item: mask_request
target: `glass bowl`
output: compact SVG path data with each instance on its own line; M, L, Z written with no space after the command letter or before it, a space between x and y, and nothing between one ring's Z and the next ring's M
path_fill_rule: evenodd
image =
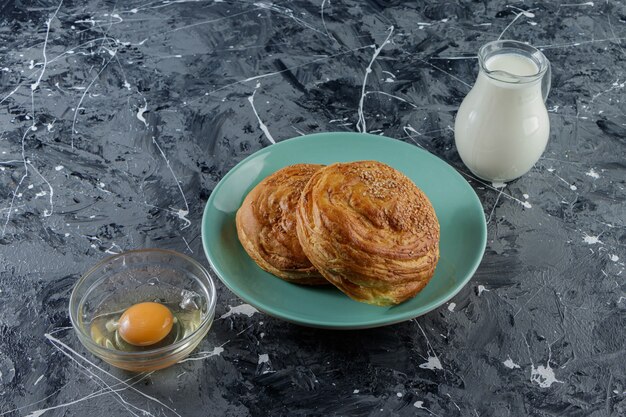
M173 365L188 356L206 335L213 321L216 303L216 291L215 286L207 270L195 260L174 251L158 249L142 249L125 252L103 260L82 276L74 286L70 299L70 318L74 329L81 343L92 353L115 367L138 372L157 370ZM192 331L183 333L180 339L166 345L157 345L132 351L118 350L110 344L106 346L96 342L92 336L92 320L106 314L123 311L134 304L148 301L157 301L183 307L193 301L194 312L199 314Z

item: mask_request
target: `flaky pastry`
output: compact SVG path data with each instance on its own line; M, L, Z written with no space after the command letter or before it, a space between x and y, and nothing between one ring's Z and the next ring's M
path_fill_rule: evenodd
M348 163L337 163L318 170L311 178L302 192L297 213L297 233L304 253L325 278L350 297L358 301L384 306L398 304L414 296L423 289L432 277L439 258L439 224L433 208L425 194L409 179L401 173L382 163L374 161L360 161Z
M290 282L312 285L328 284L304 254L296 233L296 210L302 190L312 175L322 167L322 165L298 164L283 168L261 181L246 197L236 216L236 224L239 240L248 254L262 269Z

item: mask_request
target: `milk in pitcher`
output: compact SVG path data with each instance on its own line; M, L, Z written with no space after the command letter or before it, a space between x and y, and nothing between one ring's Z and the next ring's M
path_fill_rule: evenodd
M496 41L484 46L479 53L480 70L475 84L462 103L457 114L455 122L455 140L458 152L466 166L478 177L491 181L505 182L515 179L529 171L545 150L549 135L549 119L544 101L550 84L544 80L549 77L549 63L543 54L531 46L513 41Z

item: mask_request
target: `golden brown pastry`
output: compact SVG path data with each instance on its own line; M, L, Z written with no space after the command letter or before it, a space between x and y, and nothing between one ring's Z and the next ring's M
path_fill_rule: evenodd
M304 254L296 233L296 210L302 190L312 175L324 165L296 164L282 169L264 179L247 195L236 215L236 223L239 240L248 254L262 269L290 282L313 285L328 284Z
M360 161L356 162L333 164L317 171L303 190L298 208L297 231L304 252L325 278L354 300L383 306L398 304L412 297L425 287L433 275L439 258L439 225L434 210L426 196L414 183L401 173L382 163L374 161Z

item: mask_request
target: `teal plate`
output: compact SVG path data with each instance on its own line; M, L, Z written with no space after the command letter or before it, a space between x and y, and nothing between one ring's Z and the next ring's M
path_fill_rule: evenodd
M270 315L293 323L320 328L349 329L378 327L408 320L427 313L448 301L469 281L481 261L486 244L486 225L481 203L472 188L453 168L437 157L415 146L396 140L368 134L350 133L322 133L286 140L263 149L246 158L229 171L215 188L207 202L202 221L202 237L205 253L214 271L228 288L247 303ZM377 160L387 164L404 173L420 187L432 202L440 223L440 260L430 283L415 297L397 306L389 307L378 307L354 301L333 287L311 287L288 283L260 269L247 254L238 240L235 223L235 214L248 192L265 177L283 167L297 163L329 164L357 160Z

